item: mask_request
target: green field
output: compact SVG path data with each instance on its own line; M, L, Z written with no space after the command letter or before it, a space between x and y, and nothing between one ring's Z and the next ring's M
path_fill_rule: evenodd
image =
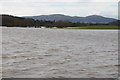
M66 29L120 29L120 27L116 26L110 26L108 25L102 26L98 25L100 26L83 26L77 27L73 27L63 28Z

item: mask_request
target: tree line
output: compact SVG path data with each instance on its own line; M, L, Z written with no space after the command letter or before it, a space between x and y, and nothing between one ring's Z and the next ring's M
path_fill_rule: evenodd
M41 20L36 20L29 18L18 17L9 15L0 15L1 18L2 16L2 26L13 27L32 27L41 28L39 27L44 26L48 28L57 27L57 28L70 27L76 27L85 26L100 25L118 25L119 22L120 23L120 21L118 22L118 21L113 22L105 24L106 23L84 23L78 22L74 23L69 21L47 21L43 20L45 21Z

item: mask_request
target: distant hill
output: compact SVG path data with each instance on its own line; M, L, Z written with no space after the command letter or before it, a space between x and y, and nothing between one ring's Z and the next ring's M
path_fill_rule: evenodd
M72 16L65 15L59 14L53 14L51 15L47 15L33 16L25 16L25 18L31 18L36 20L40 20L53 21L64 21L77 22L90 23L107 23L112 22L117 20L113 18L109 18L97 15L93 15L84 17Z

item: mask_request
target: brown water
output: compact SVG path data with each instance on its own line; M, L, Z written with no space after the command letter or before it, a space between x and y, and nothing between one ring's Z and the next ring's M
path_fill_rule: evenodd
M118 76L118 31L114 30L113 31L107 30L74 30L54 29L47 29L21 28L3 28L2 31L2 36L3 40L2 45L2 61L3 77L8 78L12 77L17 78L89 78L93 77L100 78L113 78Z

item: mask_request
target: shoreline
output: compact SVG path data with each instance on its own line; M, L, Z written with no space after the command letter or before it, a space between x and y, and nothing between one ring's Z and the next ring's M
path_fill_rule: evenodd
M43 30L48 29L63 30L75 30L88 31L120 31L119 29L71 29L67 28L69 29L59 28L37 28L29 27L31 28L18 27L0 27L1 28L12 28L25 29L45 29Z

